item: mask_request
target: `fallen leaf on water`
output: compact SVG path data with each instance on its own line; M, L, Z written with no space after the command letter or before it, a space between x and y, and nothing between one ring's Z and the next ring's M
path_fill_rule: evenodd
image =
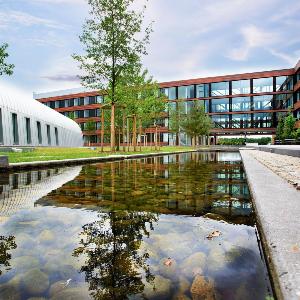
M168 258L164 263L165 266L171 266L172 264L172 259L170 258Z
M219 237L221 234L221 232L217 230L216 230L212 232L206 237L206 238L210 240L214 238L215 237Z
M300 247L297 245L293 245L291 251L294 253L299 253L300 251Z

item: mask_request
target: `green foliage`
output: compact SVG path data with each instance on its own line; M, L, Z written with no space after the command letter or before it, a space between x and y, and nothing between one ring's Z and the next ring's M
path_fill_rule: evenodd
M85 123L84 130L88 132L94 132L96 129L96 122L94 121L87 121L89 122Z
M123 74L134 64L139 61L141 55L147 54L145 46L149 41L149 35L151 31L151 26L146 27L143 31L143 25L144 11L138 12L131 9L134 0L88 0L91 9L90 13L90 17L83 26L83 33L80 37L80 41L85 45L85 55L73 55L73 58L80 63L80 68L86 73L81 77L83 85L106 92L111 103L117 102L116 93L116 88L121 82Z
M181 114L179 125L182 129L183 132L192 137L194 137L208 135L212 127L212 122L208 115L205 112L204 106L202 105L196 105L195 102L193 106L191 109L188 113L183 115Z
M283 141L283 140L288 139L296 139L300 137L300 130L295 128L296 120L290 112L287 116L283 117L280 118L279 121L276 132L276 138Z
M218 144L221 145L244 145L245 143L245 139L243 138L222 138L218 139ZM246 143L257 143L260 145L266 145L270 143L271 142L271 138L269 137L263 137L261 138L248 138L246 139Z
M9 56L7 52L8 44L4 43L5 44L0 45L0 76L3 75L9 75L9 76L13 74L14 65L13 64L9 64L6 62L6 58Z

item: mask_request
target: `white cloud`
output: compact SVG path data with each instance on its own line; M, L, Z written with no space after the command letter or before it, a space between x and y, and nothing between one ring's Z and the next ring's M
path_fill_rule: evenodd
M0 12L0 28L6 28L12 25L14 26L17 25L25 26L30 27L28 26L38 25L50 28L57 29L61 29L66 28L66 26L53 20L37 17L33 15L21 11L13 10L6 10L8 11L4 11Z
M228 52L227 57L233 60L239 61L243 61L247 60L249 56L251 51L255 48L263 48L265 49L277 43L281 40L278 34L261 29L254 25L249 25L241 28L241 33L243 41L241 42L243 43L240 47L234 48Z

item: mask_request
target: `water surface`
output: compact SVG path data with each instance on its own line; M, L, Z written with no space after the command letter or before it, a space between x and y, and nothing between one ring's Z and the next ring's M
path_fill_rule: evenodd
M0 299L29 299L33 297L43 297L47 299L241 299L265 299L272 294L265 264L260 247L250 196L239 154L235 153L191 153L117 162L92 164L87 166L33 171L0 175ZM214 232L215 237L208 238Z

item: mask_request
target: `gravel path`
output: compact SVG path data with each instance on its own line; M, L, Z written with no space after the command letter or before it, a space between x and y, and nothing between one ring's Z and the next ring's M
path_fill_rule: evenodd
M300 190L300 158L272 153L255 150L242 150L248 152L251 156L270 169L275 173L281 177L286 180L297 188L297 190Z

